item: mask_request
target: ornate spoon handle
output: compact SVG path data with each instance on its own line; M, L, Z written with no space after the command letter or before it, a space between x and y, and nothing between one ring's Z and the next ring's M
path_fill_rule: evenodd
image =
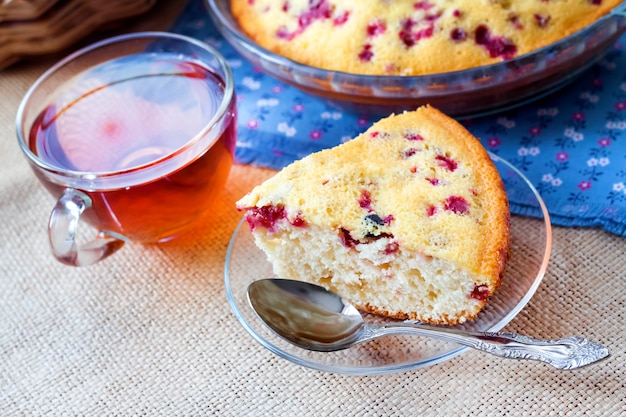
M609 349L602 345L584 338L571 336L556 340L541 340L530 337L509 332L464 332L453 329L433 327L412 322L404 322L396 324L374 325L366 325L359 339L363 341L390 334L408 334L431 337L460 344L506 358L537 360L547 363L557 368L570 370L582 367L606 358L610 355Z

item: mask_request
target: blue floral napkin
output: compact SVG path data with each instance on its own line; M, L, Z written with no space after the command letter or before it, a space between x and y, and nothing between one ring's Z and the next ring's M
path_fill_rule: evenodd
M618 235L626 235L626 83L626 54L622 49L626 42L625 35L602 60L569 86L550 96L510 111L462 122L489 150L517 167L537 189L546 204L553 223L564 226L598 226ZM312 152L337 145L363 132L376 120L337 109L323 100L280 82L252 67L225 41L214 27L203 0L191 0L171 30L205 41L219 49L232 67L238 96L239 126L236 154L238 162L278 169ZM522 204L512 204L514 214L538 216L537 207L526 207Z

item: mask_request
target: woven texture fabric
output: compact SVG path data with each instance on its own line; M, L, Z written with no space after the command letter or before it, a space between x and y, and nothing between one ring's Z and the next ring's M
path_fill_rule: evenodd
M23 63L0 72L0 210L2 225L0 248L0 416L146 416L441 416L557 415L615 416L626 415L626 332L625 328L626 270L624 239L596 229L554 228L552 257L545 278L529 304L505 329L541 338L557 338L574 333L608 345L613 355L599 364L576 371L560 371L538 362L505 360L470 350L444 363L412 372L370 377L357 377L325 373L293 365L261 347L240 325L231 312L226 297L223 278L224 260L230 237L242 215L234 209L234 201L274 172L266 168L235 165L212 217L184 237L162 245L127 244L120 252L93 267L73 268L58 264L49 253L46 231L47 218L54 201L33 176L16 142L13 122L19 101L30 85L54 60L37 63Z

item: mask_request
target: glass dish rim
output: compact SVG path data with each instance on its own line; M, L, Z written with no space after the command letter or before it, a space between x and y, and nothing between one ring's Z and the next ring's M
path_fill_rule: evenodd
M277 356L298 365L308 368L331 373L359 376L369 376L412 371L447 361L471 348L462 346L439 356L415 363L406 363L395 365L387 365L374 368L353 368L342 366L322 364L293 355L277 347L258 333L245 318L240 310L234 297L230 281L229 265L232 260L233 249L238 235L246 221L242 218L234 230L227 249L224 267L224 273L225 291L229 305L238 322L242 325L248 334L264 347ZM552 246L552 230L549 213L545 204L539 193L534 186L521 171L504 159L492 153L488 152L493 161L502 163L516 174L530 190L537 200L543 219L546 237L543 258L534 280L524 295L512 310L496 323L484 331L496 332L512 321L534 296L545 275L549 263Z

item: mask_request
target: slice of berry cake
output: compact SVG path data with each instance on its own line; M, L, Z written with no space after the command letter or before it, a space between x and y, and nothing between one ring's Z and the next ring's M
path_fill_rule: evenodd
M427 107L382 119L360 136L336 147L312 154L286 167L238 201L237 208L243 210L256 244L265 252L278 277L310 281L336 292L362 310L391 317L441 324L461 323L476 316L499 285L507 261L509 246L509 214L508 201L501 179L488 154L477 139L455 121L432 107Z
M359 74L382 75L418 75L447 72L495 63L522 55L551 44L587 26L611 11L622 0L394 0L230 0L232 13L242 30L261 46L295 61L324 69Z

